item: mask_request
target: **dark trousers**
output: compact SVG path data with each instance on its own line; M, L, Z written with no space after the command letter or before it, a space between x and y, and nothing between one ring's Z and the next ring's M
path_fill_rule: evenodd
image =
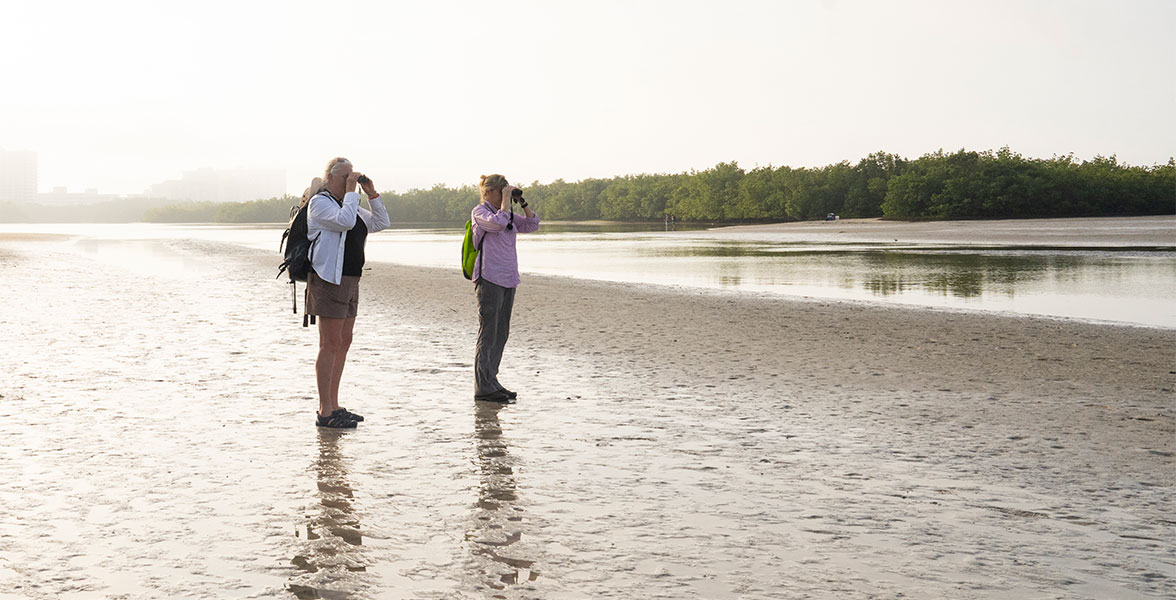
M479 395L490 394L503 388L496 379L505 345L508 339L511 314L516 290L512 288L506 288L482 279L476 283L476 294L479 311L479 328L476 348L475 365L475 393Z

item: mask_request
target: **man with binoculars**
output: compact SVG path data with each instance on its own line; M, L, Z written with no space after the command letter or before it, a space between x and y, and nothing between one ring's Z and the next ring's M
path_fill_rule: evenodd
M498 382L497 375L508 334L516 287L520 282L517 259L516 238L518 233L529 233L538 230L540 221L523 197L522 190L510 185L502 174L482 175L480 183L481 201L471 212L472 230L475 246L479 251L473 271L479 314L479 326L475 362L475 400L509 403L517 397L516 393L505 388ZM524 214L516 214L511 209L512 202L519 204Z

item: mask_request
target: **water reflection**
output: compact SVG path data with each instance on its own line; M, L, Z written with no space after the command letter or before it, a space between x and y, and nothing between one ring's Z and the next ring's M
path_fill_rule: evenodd
M1051 257L1035 256L984 256L968 254L900 253L885 252L859 255L866 274L861 284L864 289L881 296L897 295L916 290L962 298L977 298L989 292L1014 297L1017 285L1046 277L1049 273L1075 267L1077 263L1067 265Z
M533 569L534 561L519 557L519 543L522 539L523 509L517 505L517 484L508 445L503 436L498 414L504 405L490 402L476 402L474 432L480 483L477 501L474 510L471 530L466 535L467 544L476 565L478 584L494 590L505 590L508 586L537 580L540 574Z
M730 289L797 296L987 310L1176 327L1171 298L1176 294L1176 250L1172 246L1014 245L931 242L865 241L812 231L753 234L716 230L665 232L662 224L586 223L546 223L539 233L520 239L520 268L523 272L632 283ZM197 261L185 261L193 248L185 240L200 239L243 245L273 253L277 236L274 227L125 225L43 226L3 226L14 233L65 233L89 240L172 240L173 256L105 256L114 249L132 246L84 245L82 250L134 268L175 277L206 277ZM453 248L460 243L460 229L412 224L370 239L367 252L369 260L454 269ZM1077 220L1061 228L1097 241L1125 227L1139 227L1131 221L1092 222ZM1036 239L1051 239L1052 231Z
M938 251L922 252L892 252L854 253L861 263L866 275L861 286L874 294L883 296L919 290L942 295L963 298L978 298L990 293L1013 298L1018 288L1031 287L1033 283L1076 273L1090 262L1077 255L1063 255L1037 252L997 253L970 253Z
M360 519L354 507L354 491L350 484L346 460L340 447L346 433L340 430L317 428L319 453L310 468L316 475L319 504L317 513L302 527L296 531L296 536L304 540L291 562L300 572L289 580L288 589L299 599L340 599L350 597L363 582L353 574L366 572L366 561L362 551L363 540Z
M785 286L823 296L819 289L834 286L853 296L858 289L875 297L897 297L938 296L974 300L1013 299L1018 295L1050 294L1058 297L1059 312L1049 314L1068 315L1065 305L1079 295L1124 296L1129 301L1145 297L1164 297L1155 284L1171 286L1176 267L1174 252L1140 248L1085 250L1066 248L971 248L869 244L831 244L793 243L767 244L760 242L724 241L702 246L677 246L656 244L637 248L639 254L661 262L661 270L650 274L653 278L676 270L665 258L673 258L681 272L710 272L720 287L767 289ZM1129 313L1098 315L1103 318L1127 317Z

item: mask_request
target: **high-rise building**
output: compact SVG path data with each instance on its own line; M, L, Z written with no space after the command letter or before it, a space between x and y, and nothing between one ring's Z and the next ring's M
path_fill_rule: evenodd
M38 183L37 164L37 154L30 151L12 151L0 150L0 202L24 202L36 200Z
M241 202L283 196L286 188L285 172L281 170L254 170L248 169L216 170L209 168L184 172L181 179L167 181L151 186L149 196L178 201Z

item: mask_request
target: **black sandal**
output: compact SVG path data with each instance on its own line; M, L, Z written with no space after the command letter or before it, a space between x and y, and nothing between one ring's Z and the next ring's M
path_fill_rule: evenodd
M365 420L363 416L351 412L344 408L340 407L335 411L331 414L333 415L337 413L340 414L346 418L352 420L359 422L363 422Z
M342 429L349 429L357 427L357 421L349 419L340 414L339 410L337 410L327 417L316 414L316 426L320 427Z

